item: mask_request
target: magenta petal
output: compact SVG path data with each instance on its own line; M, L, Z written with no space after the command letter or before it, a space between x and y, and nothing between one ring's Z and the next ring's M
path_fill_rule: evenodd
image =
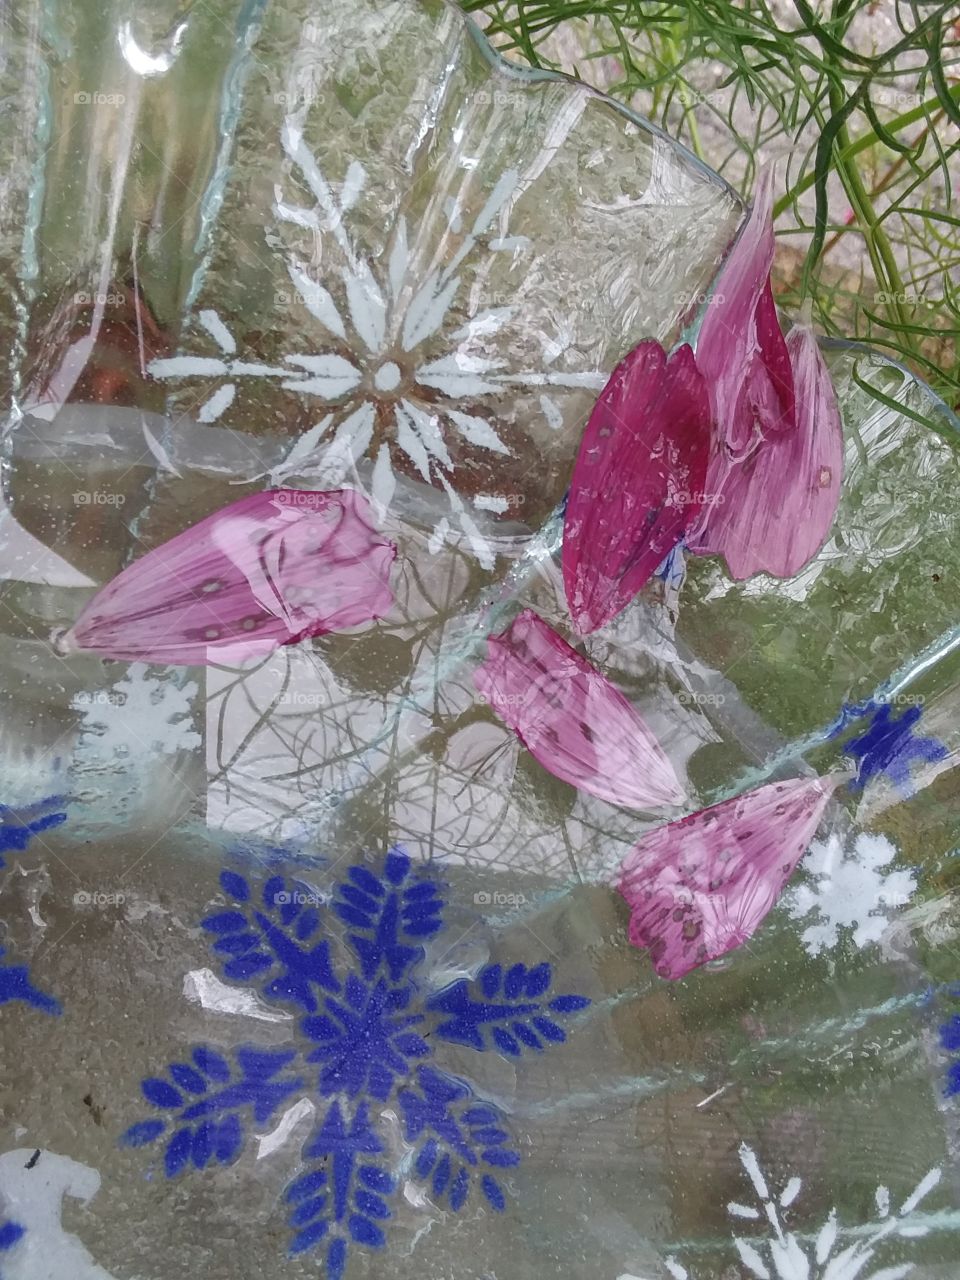
M795 397L794 374L787 346L776 310L769 276L759 299L755 315L756 333L758 347L754 362L755 375L752 380L754 405L762 432L768 433L776 429L788 429L795 420Z
M716 281L712 297L704 315L696 343L696 362L709 388L720 443L737 456L749 447L759 428L765 432L791 422L793 395L791 372L769 282L774 255L772 216L773 167L760 171L753 208Z
M397 549L376 531L365 498L352 490L317 492L279 489L248 496L226 507L134 561L94 596L63 641L64 648L94 651L107 657L180 665L238 661L262 655L306 637L352 627L383 615L394 603L388 575Z
M474 674L474 683L483 697L543 767L557 777L614 804L639 809L684 803L684 795L671 764L648 726L622 694L533 611L524 610L503 634L488 639L488 656Z
M565 518L562 560L566 597L576 629L582 634L593 631L618 614L647 582L699 513L710 445L710 412L707 391L688 346L681 346L668 360L658 342L642 342L618 366L593 409L575 463Z
M715 479L713 462L706 485L716 483L723 501L711 508L707 528L696 544L697 553L715 552L723 555L734 578L742 579L762 571L784 578L794 576L816 555L829 533L838 505L843 469L843 438L840 414L830 376L811 331L795 327L788 336L787 345L796 391L796 422L788 431L763 440L743 462L729 466L724 480Z
M639 842L623 862L619 890L631 908L629 939L636 946L649 950L656 972L673 980L739 946L751 937L770 911L814 835L835 784L831 779L813 778L768 784L653 831Z

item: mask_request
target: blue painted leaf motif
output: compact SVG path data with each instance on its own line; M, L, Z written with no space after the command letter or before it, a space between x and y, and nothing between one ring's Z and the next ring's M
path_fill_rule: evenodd
M257 1124L266 1123L290 1096L303 1090L304 1079L283 1074L297 1056L293 1051L267 1051L241 1046L234 1051L235 1071L224 1057L206 1045L193 1049L190 1062L174 1062L168 1067L169 1080L153 1076L142 1081L141 1090L148 1103L169 1114L165 1120L153 1119L134 1124L121 1136L121 1144L135 1148L149 1145L168 1133L164 1156L165 1173L173 1178L191 1163L200 1170L213 1161L226 1165L238 1155L244 1139L243 1118L250 1115Z
M10 1249L20 1241L26 1232L22 1225L11 1220L0 1222L0 1251L6 1251Z
M475 984L461 979L427 1001L426 1007L429 1012L450 1015L436 1027L436 1034L444 1039L465 1044L482 1051L495 1047L508 1056L519 1057L526 1050L542 1051L548 1043L563 1043L567 1034L556 1019L582 1010L590 1004L589 999L575 995L562 995L546 1000L552 981L551 965L543 963L533 968L518 963L506 970L496 963L483 968Z
M0 869L6 865L5 852L24 852L35 836L66 821L67 813L58 810L66 802L63 796L55 796L28 806L17 808L0 804ZM25 1003L42 1012L58 1016L62 1011L59 1001L32 985L28 967L1 963L6 951L0 946L0 1005L13 1002Z
M0 946L0 1005L11 1002L19 1001L47 1014L58 1015L63 1011L57 1000L33 986L30 980L28 967L5 964L1 961L6 953L4 948Z
M960 1015L955 1014L945 1023L940 1027L940 1043L945 1052L957 1055L948 1068L946 1091L947 1096L954 1096L960 1094Z
M409 1143L421 1143L414 1164L416 1175L427 1184L434 1200L442 1204L445 1200L454 1211L461 1209L468 1199L475 1170L479 1177L479 1185L489 1205L500 1212L505 1208L505 1194L492 1171L512 1168L520 1163L520 1155L512 1147L502 1114L492 1105L478 1102L467 1083L424 1066L417 1071L417 1089L402 1088L397 1096L404 1125L404 1136Z
M389 1219L392 1213L383 1197L396 1190L396 1181L376 1158L384 1152L384 1144L370 1126L367 1103L361 1103L351 1117L337 1100L331 1105L318 1132L308 1141L303 1153L305 1161L320 1161L316 1167L308 1168L286 1190L285 1201L291 1207L287 1221L295 1233L289 1246L292 1254L306 1253L326 1241L326 1275L341 1276L346 1262L350 1243L379 1249L387 1242L380 1223Z
M475 983L458 982L417 1008L415 969L425 956L422 940L441 931L443 902L436 883L413 876L408 855L393 849L379 873L356 864L338 887L332 909L345 925L357 972L335 973L328 940L319 936L322 920L306 887L277 875L258 885L237 872L224 870L219 882L230 903L201 921L229 979L255 982L266 997L297 1008L304 1045L288 1052L238 1047L229 1057L208 1046L198 1046L141 1083L143 1096L158 1114L132 1125L120 1141L131 1149L156 1145L168 1177L233 1161L243 1146L246 1123L267 1124L289 1097L307 1091L330 1100L321 1123L303 1150L303 1171L285 1190L291 1254L316 1252L325 1280L342 1280L353 1248L381 1249L398 1181L384 1162L385 1145L371 1124L369 1100L396 1105L414 1154L415 1173L434 1200L457 1212L471 1200L499 1212L507 1206L504 1173L520 1162L501 1112L476 1098L467 1083L423 1064L437 1048L421 1031L429 1011L437 1038L518 1055L527 1050L541 1052L567 1035L560 1021L591 1003L580 995L551 995L551 965L487 965Z
M33 837L66 821L67 814L59 809L66 802L63 796L55 796L19 809L0 804L0 868L6 865L2 854L10 852L24 852Z
M231 909L215 912L201 921L201 926L213 937L212 950L223 959L224 977L238 981L256 980L264 996L270 1000L295 1003L310 1014L317 1010L317 988L335 993L341 990L330 961L330 944L326 939L314 940L320 928L320 916L311 904L316 897L306 885L277 876L266 881L260 892L261 906L257 906L248 880L237 872L223 871L219 877L222 890L236 905Z
M398 982L425 954L419 940L436 935L443 928L442 915L443 903L437 883L411 878L411 859L400 848L388 852L382 876L375 875L365 867L357 865L350 868L347 879L339 885L333 908L338 916L351 930L347 938L360 960L364 977L369 981L382 969L393 983Z
M370 986L352 975L347 978L343 1000L327 997L323 1003L328 1013L304 1019L300 1029L320 1046L307 1055L307 1061L323 1063L319 1078L319 1090L325 1097L340 1092L354 1098L363 1091L382 1102L389 1098L396 1076L406 1077L410 1069L408 1060L429 1055L429 1047L423 1039L409 1028L423 1021L423 1014L406 1015L412 993L410 988L390 988L383 979Z
M13 1220L0 1221L0 1263L3 1259L3 1255L16 1246L27 1232L24 1226ZM4 1272L0 1271L0 1280L3 1280Z
M843 745L843 751L857 760L858 774L850 784L851 791L861 791L874 778L886 777L905 794L912 794L911 769L916 764L933 763L946 757L948 748L938 739L915 734L914 730L921 718L921 705L908 705L899 715L895 715L892 703L869 700L861 704L845 705L830 732L830 737L840 737L851 724L863 718L870 720L867 727Z

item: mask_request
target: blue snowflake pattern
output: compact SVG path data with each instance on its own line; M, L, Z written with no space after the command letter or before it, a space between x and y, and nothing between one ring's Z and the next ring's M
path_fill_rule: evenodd
M938 739L915 734L914 730L921 718L922 710L919 705L909 705L897 716L891 703L870 700L861 704L848 704L843 707L828 736L832 738L839 737L853 722L868 717L870 722L862 732L844 744L844 752L858 762L857 776L850 784L852 790L860 792L871 779L886 776L905 794L912 793L911 770L914 764L935 762L946 757L947 749Z
M25 1229L20 1223L10 1220L0 1222L0 1262L3 1255L19 1243L25 1234ZM0 1280L2 1280L4 1272L0 1271Z
M212 1161L228 1164L238 1155L244 1140L244 1120L248 1111L257 1123L265 1124L291 1095L303 1090L303 1078L278 1077L296 1057L296 1052L263 1051L245 1046L235 1050L236 1071L225 1058L207 1046L193 1049L190 1062L175 1062L168 1067L169 1080L157 1077L145 1079L140 1087L147 1101L170 1116L169 1120L151 1119L131 1126L122 1137L122 1144L133 1147L145 1146L168 1134L164 1157L166 1176L173 1177L191 1165L202 1170Z
M23 852L35 835L66 822L66 812L56 811L64 802L64 797L52 797L21 809L16 809L0 803L0 869L6 865L3 854L10 852Z
M259 908L253 904L251 888L243 876L225 870L221 876L221 887L237 903L235 909L217 913L204 919L200 926L217 938L212 947L218 955L228 957L223 966L225 977L242 981L270 976L263 993L270 999L290 1000L312 1014L318 1008L315 987L338 993L340 987L331 967L329 942L324 939L313 941L320 928L320 912L311 904L314 897L307 886L275 876L262 885Z
M437 1036L481 1050L495 1046L507 1055L520 1056L525 1048L542 1051L545 1042L564 1043L567 1034L552 1015L566 1015L584 1008L590 1001L575 995L559 996L545 1002L541 998L548 993L552 980L550 964L543 963L533 968L518 963L504 972L501 965L491 965L482 970L475 984L461 980L428 1001L427 1010L453 1015L436 1026Z
M17 809L0 803L0 869L6 865L5 853L25 851L32 839L41 832L57 826L66 820L66 812L57 811L64 802L64 797L51 797L45 800ZM27 967L2 962L7 950L0 946L0 1005L13 1002L21 1002L48 1014L57 1015L62 1012L60 1002L32 985Z
M255 983L265 1000L296 1007L302 1040L296 1049L280 1052L238 1048L233 1060L205 1046L141 1084L144 1098L162 1115L132 1125L121 1141L140 1148L162 1141L167 1176L234 1160L242 1149L249 1119L264 1125L293 1096L311 1095L321 1114L303 1149L300 1169L283 1194L294 1255L318 1251L327 1280L341 1280L352 1248L383 1249L400 1180L378 1128L380 1104L398 1116L411 1151L403 1174L419 1182L438 1205L458 1213L469 1201L502 1213L508 1201L503 1175L521 1162L502 1111L477 1095L469 1083L428 1062L445 1041L520 1058L566 1041L562 1020L590 1005L584 996L554 994L551 965L487 965L474 981L462 980L424 999L417 980L427 940L442 932L444 901L440 885L398 848L388 852L379 874L362 865L352 865L333 895L329 909L344 927L349 966L339 964L323 931L319 896L304 884L275 875L260 886L234 871L222 871L219 883L230 904L201 921L227 978Z
M51 996L41 991L31 984L28 967L2 963L6 953L4 948L0 946L0 1005L17 1001L25 1003L37 1010L54 1015L59 1015L62 1011L59 1002Z
M947 1053L954 1055L947 1074L946 1092L948 1096L960 1095L960 1015L954 1014L940 1029L940 1045Z

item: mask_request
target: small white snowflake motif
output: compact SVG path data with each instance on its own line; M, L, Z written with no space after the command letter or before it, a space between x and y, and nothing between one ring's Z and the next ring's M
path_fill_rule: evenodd
M296 473L327 489L343 482L363 456L373 458L372 495L381 512L389 507L396 485L395 467L445 491L454 516L480 562L491 568L494 556L453 483L459 452L477 450L505 458L513 453L494 425L493 397L517 388L541 388L540 407L548 427L559 429L565 417L551 390L604 387L606 375L599 371L516 370L491 350L491 340L514 317L514 305L483 308L448 333L443 330L464 283L463 269L473 254L521 253L530 245L525 237L509 235L505 223L522 182L517 170L503 172L476 215L466 220L456 198L449 197L444 212L446 252L423 272L419 233L411 245L406 216L397 215L385 259L371 264L358 253L347 229L348 218L367 182L366 170L357 160L350 163L338 192L327 180L292 116L282 130L283 146L315 200L313 208L287 204L276 189L277 218L310 233L311 252L307 260L292 253L286 266L297 299L316 320L323 338L318 351L284 356L282 366L238 359L236 340L215 310L201 310L198 320L220 349L219 357L183 356L153 361L148 372L160 379L216 379L219 384L198 410L201 423L218 421L234 403L241 378L277 379L282 388L320 401L322 415L269 474L275 484ZM333 240L337 265L320 273L343 299L339 306L327 285L313 277L324 255L324 236ZM503 495L479 493L470 499L475 509L504 512L510 503ZM544 348L544 366L554 363L566 348L562 343L556 350ZM449 523L440 521L432 548L442 545Z
M771 1191L754 1151L742 1142L738 1156L757 1196L758 1206L730 1202L727 1207L730 1216L741 1221L765 1222L769 1234L750 1238L732 1237L741 1262L754 1280L902 1280L911 1273L915 1264L907 1262L867 1271L881 1242L892 1237L914 1238L926 1235L929 1228L909 1222L922 1200L940 1183L941 1169L931 1169L898 1208L892 1211L889 1189L879 1185L875 1191L876 1220L856 1232L856 1243L843 1247L837 1212L833 1208L811 1242L800 1238L788 1229L785 1218L804 1186L800 1177L791 1177L780 1192ZM665 1264L674 1280L695 1280L695 1276L675 1258L667 1258Z
M913 870L892 868L898 850L885 836L859 832L851 847L846 848L839 835L833 834L826 840L812 844L802 868L811 879L791 890L784 903L789 914L796 920L811 919L801 936L805 948L812 957L837 946L843 931L849 931L856 946L861 948L880 941L892 911L908 904L916 887L916 874Z
M155 754L171 755L200 746L202 740L194 726L193 701L199 691L196 682L190 681L181 687L175 675L150 675L145 663L131 663L123 676L110 690L84 691L74 696L71 706L82 714L81 735L82 758L87 764L117 759L134 760Z

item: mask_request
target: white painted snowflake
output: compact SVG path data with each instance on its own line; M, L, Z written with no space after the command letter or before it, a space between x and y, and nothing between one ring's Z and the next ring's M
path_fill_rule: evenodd
M82 692L74 697L71 705L82 714L81 731L86 741L84 754L106 761L116 756L135 757L157 753L168 755L200 746L201 737L194 727L192 703L198 692L198 685L192 681L181 687L174 676L147 675L148 667L142 663L131 663L123 677L107 691Z
M849 930L856 945L862 948L881 939L891 911L908 904L916 887L916 874L913 870L892 868L898 850L885 836L859 832L849 849L837 834L812 845L802 867L811 880L792 889L783 902L789 914L798 921L813 917L801 936L808 954L815 956L837 945L843 930Z
M563 413L549 389L602 388L607 378L601 371L517 370L490 352L490 340L511 320L517 308L510 305L474 310L476 280L471 287L471 318L448 333L441 333L463 285L462 269L473 254L523 253L530 241L506 231L510 208L522 189L521 173L511 168L500 175L476 216L465 225L457 198L447 199L444 242L457 248L421 273L421 231L410 240L406 217L397 216L385 260L369 263L356 249L347 228L349 217L368 178L363 164L351 161L337 193L304 141L299 125L289 116L282 131L282 144L316 201L312 208L286 204L278 186L275 209L280 220L311 233L313 265L324 258L323 237L335 240L340 306L327 286L312 276L312 263L292 254L286 267L297 298L319 324L321 338L313 352L284 355L281 366L239 359L235 339L217 311L201 310L198 320L220 349L219 357L185 355L152 361L148 372L160 379L212 379L218 384L198 411L201 423L219 421L237 397L238 384L243 378L277 379L282 388L320 401L322 417L269 473L274 484L293 474L308 475L321 487L335 487L354 471L363 456L373 457L372 495L380 510L388 509L396 487L396 462L446 493L454 517L481 563L492 568L492 551L454 488L453 441L503 457L514 452L497 432L492 408L478 411L488 398L518 388L542 388L540 406L546 422L555 429L563 425ZM471 503L480 510L506 512L510 498L496 493L474 495ZM567 346L542 342L544 367L554 363ZM434 548L441 546L450 524L444 519L435 530Z
M898 1208L892 1211L889 1189L879 1185L875 1191L876 1220L856 1230L854 1243L844 1246L840 1238L844 1233L833 1208L814 1238L799 1237L787 1227L788 1212L802 1191L802 1179L792 1176L779 1193L771 1192L754 1150L742 1142L738 1155L756 1194L758 1206L730 1202L727 1207L730 1216L740 1221L765 1222L769 1228L768 1236L747 1239L734 1235L734 1244L742 1264L755 1280L901 1280L912 1272L914 1264L909 1262L868 1270L881 1243L892 1237L917 1238L927 1234L928 1227L909 1221L923 1200L938 1184L942 1175L939 1167L930 1170ZM665 1265L675 1280L695 1280L694 1274L674 1258L668 1258Z

